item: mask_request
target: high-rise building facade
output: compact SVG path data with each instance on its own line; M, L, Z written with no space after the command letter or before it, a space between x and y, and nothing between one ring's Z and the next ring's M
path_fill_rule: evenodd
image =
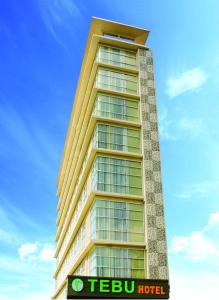
M59 196L56 240L57 248L55 255L57 262L55 274L55 292L52 299L66 299L67 291L67 275L71 274L93 276L132 278L168 279L168 270L162 187L158 130L154 82L153 61L151 50L145 44L149 32L146 30L93 17L91 25L70 121L58 181L58 198Z

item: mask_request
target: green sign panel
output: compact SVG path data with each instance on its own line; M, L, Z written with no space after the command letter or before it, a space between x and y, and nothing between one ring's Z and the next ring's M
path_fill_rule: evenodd
M169 284L168 280L159 280L119 278L99 277L72 276L71 276L68 276L68 290L67 299L120 299L169 299Z

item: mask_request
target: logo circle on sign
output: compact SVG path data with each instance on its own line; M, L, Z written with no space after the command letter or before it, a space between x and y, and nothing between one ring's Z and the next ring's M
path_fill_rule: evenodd
M79 278L77 278L73 280L72 283L72 288L75 292L79 292L83 290L84 285L83 281Z

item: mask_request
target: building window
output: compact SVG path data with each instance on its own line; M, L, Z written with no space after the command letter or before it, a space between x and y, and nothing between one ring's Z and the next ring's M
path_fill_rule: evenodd
M124 248L112 247L96 247L94 251L90 254L90 275L93 276L113 277L130 278L144 278L144 250Z
M137 101L133 101L113 96L106 95L102 94L98 94L96 100L94 110L94 115L103 117L107 118L111 118L124 120L138 122L139 120L139 106Z
M92 172L92 185L94 190L117 193L138 195L142 195L142 185L141 166L141 162L114 158L108 157L97 156L93 165Z
M137 76L128 74L121 73L101 68L99 68L97 73L96 80L96 87L99 88L113 90L121 92L133 94L137 94L138 92L138 80Z
M116 39L125 41L130 43L134 43L134 39L129 37L126 37L114 34L104 33L103 34L104 36L112 39Z
M85 247L87 242L89 241L85 240L85 223L83 223L78 231L78 232L73 241L64 259L58 274L57 277L57 285L59 285L66 277L70 271L72 265L75 260L81 253ZM59 259L57 262L61 259L59 257Z
M74 273L74 275L81 276L85 276L86 274L86 267L85 269L86 260L83 260L82 262L78 267Z
M93 141L93 146L97 148L103 148L117 150L122 151L126 151L131 152L140 153L140 130L138 129L132 129L123 127L113 126L102 124L97 124L97 125L94 132Z
M104 200L96 200L91 210L90 220L91 224L91 239L104 240L129 241L127 242L144 242L144 234L143 211L143 204L124 202Z
M125 67L130 68L136 68L136 53L134 52L119 48L111 47L103 45L102 44L99 48L97 53L97 57L96 57L98 62L108 64Z

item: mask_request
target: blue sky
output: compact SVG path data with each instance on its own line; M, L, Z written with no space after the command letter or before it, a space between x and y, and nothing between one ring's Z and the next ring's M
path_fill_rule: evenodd
M216 299L215 293L219 294L219 159L219 127L218 123L219 107L219 25L218 17L219 5L217 0L151 1L130 0L110 1L37 0L27 1L8 0L0 2L0 249L0 300L48 300L53 290L52 274L54 269L53 258L57 199L56 194L56 181L67 129L89 28L91 17L96 16L149 29L148 45L153 49L154 57L161 145L162 169L169 254L171 293L171 300L193 300Z

